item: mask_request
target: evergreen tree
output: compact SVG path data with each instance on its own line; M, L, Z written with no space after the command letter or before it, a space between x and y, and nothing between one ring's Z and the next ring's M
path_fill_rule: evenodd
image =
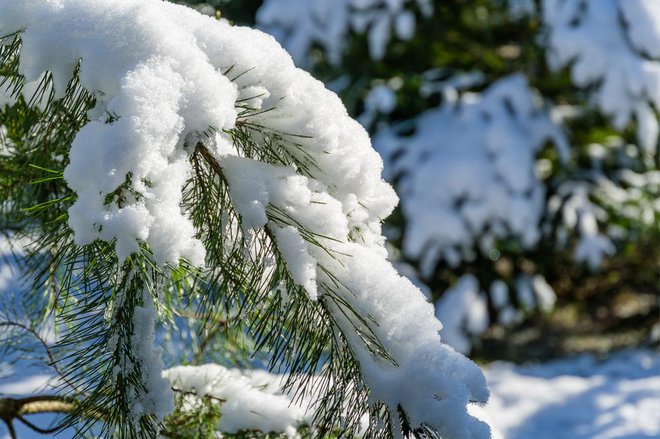
M38 431L76 430L76 436L133 437L214 437L219 426L241 437L253 437L256 429L293 436L298 427L309 436L363 437L489 437L489 426L468 414L467 405L488 400L484 377L477 366L441 342L431 303L387 262L380 222L392 211L397 197L381 177L382 163L361 126L349 117L338 98L294 65L274 40L250 29L234 27L181 6L155 0L1 1L0 6L1 128L0 159L1 231L17 248L2 263L23 269L26 281L1 308L3 360L19 360L26 343L40 343L58 380L57 394L22 399L0 398L0 417L14 438L16 422ZM164 369L163 352L155 344L169 345L167 362L193 364L212 359L226 366L260 363L285 375L284 388L269 393L272 401L258 417L238 404L263 399L278 382L217 366ZM44 411L65 413L60 422L46 430L30 422L25 415ZM302 404L298 414L274 412L292 401Z

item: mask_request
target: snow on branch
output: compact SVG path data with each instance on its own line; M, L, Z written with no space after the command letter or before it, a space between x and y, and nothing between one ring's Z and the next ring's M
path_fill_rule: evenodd
M291 54L297 63L304 66L309 64L308 54L315 44L322 47L331 63L335 64L340 61L346 38L350 32L367 33L370 54L373 59L381 59L384 55L388 44L392 37L392 29L397 38L406 40L413 36L415 25L415 14L410 10L415 4L426 17L433 11L431 0L313 0L266 0L257 13L257 21L265 30L274 35Z
M393 178L398 178L402 210L407 219L403 248L408 255L420 260L423 273L430 273L441 258L453 266L471 258L474 246L487 252L497 239L513 237L526 247L535 244L540 237L540 223L544 208L544 188L539 179L535 167L537 154L546 142L553 142L563 157L567 156L567 146L562 132L538 106L523 77L515 75L500 80L479 95L467 94L454 103L450 101L437 108L428 110L413 121L416 131L411 136L400 136L389 130L381 130L375 137L375 143L388 162L387 172Z
M288 298L321 308L315 316L326 320L311 329L331 331L326 340L355 361L369 390L361 404L370 410L372 436L404 436L409 430L451 438L488 438L489 426L467 414L468 403L485 403L489 394L480 368L440 341L440 323L422 293L398 273L387 260L380 224L398 201L391 187L381 179L382 163L365 130L348 115L339 98L305 72L296 68L287 53L270 37L258 31L229 25L184 7L156 0L0 1L0 35L20 34L19 71L27 84L47 81L50 101L64 96L75 79L95 100L71 146L63 178L75 194L75 202L68 210L68 222L78 246L98 245L104 260L119 260L114 269L131 268L117 279L114 314L109 312L115 358L126 358L131 370L119 370L126 381L143 374L131 401L144 401L137 414L159 421L168 402L153 399L168 392L153 388L162 386L154 349L143 344L154 335L145 325L154 323L159 274L185 260L191 265L221 274L211 280L229 294L239 286L258 306L278 281L276 274L289 281L287 288L304 292ZM502 177L513 191L534 191L534 177L525 171ZM223 261L228 251L234 267L255 273L255 283L238 284ZM522 105L520 117L538 125L526 96L513 95L512 106ZM531 161L534 148L510 150L500 143L490 146L502 155L523 153ZM223 242L232 236L245 245L245 253ZM273 259L286 265L286 275L265 262ZM208 189L214 194L200 212L199 202ZM95 284L102 299L105 277ZM282 307L261 318L279 318ZM304 344L300 355L312 355ZM287 348L278 341L269 346ZM144 334L141 344L133 338Z
M284 433L291 438L297 437L297 430L303 426L312 426L313 413L307 410L312 401L295 401L282 387L287 378L259 370L249 370L229 369L217 364L206 364L199 366L179 366L164 371L164 375L170 382L175 391L183 393L186 397L184 410L193 411L203 398L210 398L215 403L221 405L222 415L217 426L218 431L228 433L237 433L244 430L258 430L262 432L271 432Z
M654 154L658 145L660 130L658 119L660 104L660 4L655 0L543 0L543 18L549 33L549 48L547 56L552 68L557 69L570 66L572 82L578 87L590 89L594 102L602 112L611 118L616 128L623 130L634 116L639 142L649 153Z

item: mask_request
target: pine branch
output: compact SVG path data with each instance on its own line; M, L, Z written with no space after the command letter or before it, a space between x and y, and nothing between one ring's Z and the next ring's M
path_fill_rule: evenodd
M49 298L49 309L63 326L62 336L54 348L56 370L77 393L87 395L67 415L60 427L80 425L79 436L98 427L102 436L155 437L161 425L152 413L134 414L135 396L148 391L142 380L144 367L133 345L135 311L151 299L162 295L163 302L196 305L203 319L200 330L208 333L207 341L229 328L254 340L254 354L264 356L271 370L286 371L289 375L286 387L299 399L317 390L323 391L316 410L316 433L337 432L348 437L357 431L361 415L370 410L373 420L391 421L382 405L369 405L367 391L359 372L359 366L346 334L355 334L372 355L394 363L373 331L377 324L370 316L360 313L349 299L356 296L325 266L319 265L321 298L315 302L294 280L278 247L273 230L282 226L294 226L306 243L326 254L340 266L346 255L330 248L333 238L309 229L278 205L267 207L267 226L254 230L246 230L233 202L221 162L201 140L188 150L193 173L184 190L182 208L188 214L206 250L205 268L194 268L182 261L178 267L157 267L146 244L140 243L142 250L119 262L113 242L96 241L83 247L75 243L69 226L67 210L77 199L64 182L62 171L68 162L68 150L75 135L87 121L87 112L94 104L94 97L79 86L77 68L62 100L54 100L51 75L44 75L36 93L29 99L18 98L11 112L0 112L0 124L7 126L17 151L8 159L0 158L0 167L12 175L0 179L0 192L15 203L8 211L8 226L19 223L23 229L38 236L28 258L29 271L37 274L31 295L46 294ZM241 156L293 170L312 179L322 172L302 143L306 136L279 132L260 125L259 116L274 109L252 109L238 102L240 116L235 128L226 131ZM132 188L131 175L127 175L125 182L107 195L106 202L121 208ZM15 37L0 62L11 70L21 41ZM310 385L312 374L322 375L315 389ZM370 438L386 434L382 428L373 428ZM34 109L34 104L45 99L47 103L44 110ZM103 420L91 415L104 412Z
M327 385L316 411L315 425L321 433L336 430L338 412L352 420L345 425L347 434L353 434L361 416L368 408L366 392L360 378L359 368L342 333L346 330L357 333L369 349L382 358L392 360L370 328L375 322L357 312L342 296L353 294L326 269L320 267L332 282L321 284L320 289L324 294L318 302L311 302L301 286L295 284L275 244L275 240L268 226L254 233L252 238L259 242L258 247L266 250L248 263L257 264L264 256L275 258L275 267L267 280L263 279L263 270L257 270L256 276L230 281L239 268L225 258L209 259L207 264L220 270L203 296L212 298L210 302L236 303L238 314L248 317L250 334L255 341L255 350L270 352L269 369L274 370L287 370L290 374L285 387L294 391L294 398L302 398L313 391L305 383L320 370L321 363L329 364L322 375ZM196 146L192 158L197 176L194 186L218 185L216 190L207 189L207 193L220 194L220 200L196 200L191 208L195 219L195 204L200 206L219 205L218 209L200 212L211 231L211 224L220 224L212 212L220 211L229 212L240 223L240 217L233 210L221 164L203 143L199 142ZM272 205L267 208L273 225L294 225L307 242L322 249L332 257L337 257L320 242L329 239L308 230L285 212ZM271 293L281 285L290 299L284 302L279 295ZM195 158L200 155L211 174L202 173L202 164ZM206 257L213 258L220 255L211 249ZM348 324L343 324L335 317L338 312ZM245 264L245 255L238 254L239 263ZM245 244L238 236L234 244ZM236 296L235 291L243 292Z

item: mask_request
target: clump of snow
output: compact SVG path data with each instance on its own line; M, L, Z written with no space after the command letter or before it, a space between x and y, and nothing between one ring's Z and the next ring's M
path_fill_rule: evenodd
M393 89L389 85L383 84L378 84L370 90L364 100L364 112L357 119L363 126L368 127L375 119L378 114L389 114L396 108L396 95Z
M660 213L660 170L654 170L638 173L628 169L623 169L618 174L615 180L600 179L598 185L595 189L595 195L600 202L615 209L617 213L625 218L632 224L638 222L648 227L656 227ZM634 230L628 230L627 233L634 233Z
M573 170L571 177L562 181L549 198L547 204L548 213L544 227L545 232L552 230L555 219L559 220L556 243L559 248L566 248L572 235L577 237L574 257L592 269L600 267L606 257L615 254L618 245L627 241L634 241L648 231L657 227L660 210L658 199L660 192L660 174L655 165L652 158L641 153L635 145L625 144L617 137L611 139L606 145L596 144L587 145L590 162L586 167Z
M513 324L519 322L522 316L519 311L514 308L510 301L509 288L507 284L502 279L497 279L490 284L489 295L492 303L497 313L498 322L503 325L508 326Z
M402 211L407 219L403 248L407 255L419 260L423 275L432 271L439 260L444 258L451 266L472 258L475 245L487 252L498 238L514 237L526 248L535 244L540 236L539 225L544 208L544 188L536 174L536 155L545 142L554 141L562 155L568 154L562 133L538 106L523 77L515 75L497 82L480 95L468 95L425 112L415 120L416 132L410 136L400 136L386 128L377 133L374 142L388 164L386 171L390 177L398 177Z
M231 186L245 185L253 188L237 206L239 213L262 220L268 217L269 228L280 227L288 221L298 225L299 231L310 230L319 231L317 238L323 246L305 244L305 260L310 255L316 262L316 276L320 297L347 339L360 364L362 375L369 387L372 402L381 401L386 404L393 419L398 419L399 408L404 410L414 426L426 425L449 437L488 437L488 426L469 416L465 408L469 401L485 402L488 394L479 368L441 342L438 332L442 326L434 316L433 307L410 281L400 276L386 259L386 250L380 245L350 242L345 218L341 215L341 204L326 197L325 202L314 202L314 190L322 189L321 183L301 176L298 180L307 196L291 196L291 192L283 189L292 184L285 168L227 154L220 159L230 168L237 162L245 172L234 173L231 169L226 175ZM374 354L367 334L373 334L393 361ZM297 249L300 241L297 235L287 232L277 236L279 246L286 240L287 244ZM286 212L290 219L276 216L277 212ZM358 316L370 316L358 322L354 321ZM356 324L366 336L356 333Z
M561 204L561 216L565 227L569 230L575 230L579 237L574 256L577 261L586 263L592 269L598 268L606 255L612 255L615 251L615 247L610 238L599 231L598 222L606 220L606 213L604 209L593 202L589 196L591 191L588 184L584 182L569 181L559 187L556 194L549 201L549 207L553 209Z
M264 371L229 369L217 364L207 364L200 366L181 366L165 370L164 375L176 391L193 393L197 398L212 397L212 401L221 404L221 416L218 426L218 431L228 433L237 433L244 430L258 430L262 432L284 433L290 438L296 438L298 428L311 424L313 413L308 410L310 401L295 400L281 388L286 377L270 374ZM197 401L189 399L190 408L194 408Z
M69 212L69 221L78 244L87 244L95 239L116 240L117 252L121 259L138 250L138 241L148 242L159 262L176 262L181 256L199 265L204 259L202 243L195 239L192 225L180 210L181 190L190 169L183 146L186 134L213 126L219 129L232 127L236 118L236 87L208 61L208 57L195 41L192 33L175 15L176 11L203 26L203 18L184 8L171 5L155 8L153 2L96 2L93 8L84 2L56 2L26 1L1 3L0 29L5 33L23 30L19 69L28 82L38 79L46 70L52 72L56 96L62 96L76 64L80 61L80 81L83 87L97 95L97 107L89 114L92 120L79 131L71 147L70 162L64 173L67 183L79 196ZM138 197L118 197L109 204L105 204L106 197L116 193L126 181ZM106 123L107 114L117 115L117 121Z
M161 422L166 416L174 410L173 395L168 382L162 375L164 366L161 358L162 354L161 349L154 346L155 338L155 327L157 315L153 300L150 293L145 290L143 297L144 305L134 308L133 313L133 331L131 335L132 350L140 367L141 373L141 385L136 388L133 394L133 399L130 403L130 413L136 425L140 425L138 421L143 415L150 414L154 415L157 422ZM131 373L128 367L125 373Z
M444 341L458 351L465 354L469 354L475 341L490 327L491 321L488 311L488 303L491 303L499 324L506 326L518 323L523 316L521 312L515 308L511 300L509 287L502 279L496 279L491 283L487 295L482 289L477 278L471 274L467 274L460 277L457 282L442 295L435 305L436 317L441 321L443 326L440 333ZM523 310L539 309L544 312L549 312L554 307L556 296L552 288L541 274L532 275L520 274L514 281L512 287Z
M367 33L370 54L373 59L383 58L387 46L392 37L392 29L397 38L407 40L413 36L415 25L415 15L410 9L413 5L417 6L424 15L429 16L433 10L431 0L266 0L257 12L257 21L262 28L276 37L289 52L299 65L310 65L309 54L314 45L321 46L327 55L329 61L336 64L340 61L346 38L350 32Z
M441 342L438 333L442 326L434 316L434 308L409 280L400 276L383 255L357 244L350 244L337 248L350 257L335 262L331 272L337 274L337 278L351 293L344 294L341 301L327 297L328 306L359 359L362 374L369 387L372 400L385 402L393 420L400 408L409 416L412 427L426 425L445 437L468 438L489 437L489 427L471 417L463 408L471 401L482 403L489 397L481 371L476 365ZM345 301L360 315L372 317L377 324L365 321L369 331L375 335L395 363L371 353L365 340L349 329L356 323L349 321ZM401 437L401 430L394 430L395 437ZM404 294L392 294L396 291ZM437 367L440 363L446 367Z
M443 325L441 332L444 341L461 353L468 354L472 347L472 337L481 335L489 326L489 322L487 303L485 296L480 290L478 280L472 275L463 275L453 287L446 291L436 305L436 315Z
M7 156L11 155L13 151L14 147L12 144L11 139L9 139L6 126L0 125L0 157Z
M422 72L422 82L420 86L419 92L422 97L427 98L434 94L438 94L445 100L449 102L456 102L458 98L458 92L461 90L467 90L473 87L479 86L484 84L486 80L486 76L480 71L473 71L461 73L457 73L447 78L443 78L446 73L442 69L436 68Z
M539 309L545 312L549 312L554 308L557 298L555 291L552 288L545 278L541 274L537 274L532 277L532 286Z
M593 89L593 102L610 118L618 129L625 128L633 116L636 120L639 143L650 153L656 153L660 131L657 112L660 107L660 56L658 52L660 45L660 6L656 0L602 0L596 1L574 0L543 0L543 18L549 32L549 49L547 53L551 68L558 69L569 66L574 84L580 87Z
M532 366L516 366L504 363L495 363L487 369L488 382L492 392L491 400L484 410L495 428L501 432L503 437L514 439L524 438L553 439L599 438L603 439L657 437L660 433L660 420L657 415L660 404L660 360L657 352L643 351L619 352L602 362L592 356L584 355L570 359Z
M29 82L51 71L56 95L61 96L77 64L81 85L96 97L97 104L72 144L65 180L78 196L69 213L69 223L80 246L98 239L115 242L118 256L124 258L146 243L158 263L177 263L182 256L197 265L204 265L204 247L181 205L183 187L193 172L189 158L200 143L219 166L227 182L232 204L240 216L240 227L246 235L259 228L269 229L294 281L328 309L357 360L372 403L383 402L392 416L395 436L400 437L399 414L403 409L413 429L425 426L448 438L488 438L488 426L467 414L468 402L484 403L489 397L483 374L476 365L441 342L439 323L421 291L398 274L387 259L380 224L398 201L391 187L381 179L382 161L372 148L366 131L348 115L339 98L297 67L273 38L252 29L235 27L181 6L155 0L73 0L65 2L0 0L0 33L23 32L19 69ZM256 141L275 141L292 160L272 164L250 156L226 135L226 130L247 125L261 128L253 133ZM157 380L158 352L141 344L138 349L156 368L144 369L147 395L135 395L143 410L160 418L165 408L152 398L159 393L153 389L164 384ZM152 341L151 325L136 325L136 334L145 344ZM146 303L135 314L152 323L155 316ZM209 139L201 134L211 128L217 133ZM247 101L252 111L238 114ZM398 25L404 35L410 23ZM523 96L520 105L531 111ZM386 356L374 346L385 348Z
M315 259L311 257L308 251L308 245L295 227L289 226L279 228L275 226L274 233L278 244L278 248L287 262L287 266L294 281L305 288L310 297L315 300L318 296L316 280L316 272L317 264Z

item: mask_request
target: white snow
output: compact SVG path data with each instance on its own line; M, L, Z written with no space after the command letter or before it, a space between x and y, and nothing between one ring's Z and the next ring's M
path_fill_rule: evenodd
M619 5L621 9L621 13L628 27L627 32L634 47L641 52L655 59L660 59L660 46L656 43L660 41L660 2L649 0L629 0L623 1L619 0Z
M472 258L475 246L488 253L496 239L513 237L525 247L534 245L540 237L539 225L544 208L544 188L536 174L536 155L545 142L553 141L563 157L568 153L562 132L537 105L522 76L515 75L498 81L480 95L470 95L425 112L415 120L416 133L411 136L399 136L386 127L376 134L374 143L387 162L386 172L391 177L399 176L399 189L402 210L407 219L403 249L408 256L419 260L423 275L431 272L440 258L453 265Z
M548 312L553 309L557 298L556 294L543 275L537 274L532 277L532 285L537 303L542 311Z
M314 300L318 297L316 281L316 272L317 264L315 259L310 256L306 243L296 228L291 226L287 226L282 228L274 227L273 229L279 249L287 262L287 266L294 281L305 288L310 297Z
M476 422L462 409L469 401L483 402L489 397L482 374L477 366L441 342L438 333L442 325L434 316L433 306L427 302L422 294L411 294L417 290L409 280L400 276L383 255L356 244L341 246L341 254L348 254L349 258L341 259L342 267L337 266L340 261L326 261L335 265L331 272L337 273L337 279L353 293L342 296L359 314L371 316L377 324L366 322L370 331L376 335L398 366L371 354L368 350L365 342L358 338L350 329L355 323L349 321L341 310L342 304L328 296L327 301L339 325L345 333L359 360L363 376L370 389L372 400L385 402L394 418L399 407L406 411L413 425L427 424L446 437L488 437L488 427L484 424ZM447 366L438 368L439 363ZM400 432L394 436L400 437Z
M298 65L306 66L310 64L309 54L315 45L322 47L331 63L336 64L340 61L346 38L351 32L367 34L370 56L374 59L381 59L384 55L388 44L393 37L392 30L397 38L407 40L413 36L415 27L415 17L410 8L414 6L418 7L426 17L432 13L432 1L426 0L266 0L257 13L257 22L266 31L275 36L289 52Z
M519 366L502 362L493 363L486 367L486 374L492 394L490 402L484 407L469 405L470 413L491 425L494 438L520 439L533 437L540 439L617 438L637 438L656 437L660 432L660 354L639 349L614 354L602 361L590 355L584 354L573 358L529 366ZM312 413L307 410L309 401L293 402L280 388L285 377L258 371L228 369L213 363L201 366L179 367L167 370L165 374L176 389L192 392L200 396L210 396L224 400L222 410L224 415L231 406L231 419L221 418L217 431L232 433L245 429L288 433L290 438L297 427L311 424ZM192 408L196 400L189 400Z
M490 322L488 315L487 303L484 293L480 291L478 280L472 275L463 275L454 286L445 292L436 304L436 317L444 324L440 334L445 342L461 353L468 354L472 347L472 337L479 337L488 327Z
M143 297L143 305L133 310L133 331L131 335L132 350L141 368L141 382L142 386L137 389L134 396L134 400L130 402L131 415L136 425L144 414L153 414L159 423L174 410L173 395L168 382L162 375L164 369L161 349L154 346L155 338L155 327L157 316L153 300L150 293L145 290Z
M370 393L370 402L382 401L396 421L403 408L413 428L427 425L446 437L483 438L489 435L488 426L467 414L468 402L484 403L489 398L483 374L476 365L441 342L439 323L421 291L399 275L387 259L380 224L398 201L391 187L381 179L382 160L371 147L367 132L349 116L339 98L305 72L295 68L289 56L272 38L256 30L231 26L180 6L156 0L72 0L65 2L0 0L0 33L23 30L19 69L30 81L49 71L53 74L55 92L61 96L76 64L80 63L80 84L97 96L97 106L73 142L64 179L79 196L68 217L78 245L98 239L114 241L120 259L138 250L140 243L148 245L158 263L175 263L182 257L203 266L204 250L186 213L181 209L182 189L192 171L188 158L200 141L217 160L228 183L232 202L241 217L241 231L247 235L255 228L269 228L294 280L306 289L311 299L323 301L350 344ZM143 363L153 361L153 369L144 367L147 395L136 395L137 410L162 417L168 402L155 371L159 369L157 350L144 344L152 343L154 311L145 298L145 306L136 309L136 333ZM288 156L312 166L305 173L299 164L271 164L249 157L236 145L230 145L223 130L248 124L260 127L254 138L277 139ZM392 358L373 353L373 340L364 340L360 333L372 334ZM199 134L212 126L217 134L209 140ZM237 116L247 101L255 114ZM511 183L517 188L521 183L533 176L517 176ZM399 11L404 3L389 1L388 8ZM523 95L520 105L532 112ZM408 23L398 25L403 33ZM116 191L125 184L130 190ZM106 205L107 195L115 197Z
M564 200L560 213L564 224L569 230L573 229L579 237L574 256L577 261L586 263L592 269L598 268L601 264L604 257L615 253L615 247L610 238L599 231L598 222L606 219L606 211L590 199L590 188L588 182L567 181L558 188L557 192L549 201L550 207L559 203L558 199L563 198Z
M57 384L58 380L50 374L41 373L21 378L16 381L6 382L0 385L0 395L11 395L15 397L22 396L32 396L54 388Z
M543 0L543 18L549 32L547 57L551 67L557 69L569 66L573 83L579 87L593 87L593 100L600 110L610 117L616 127L622 131L634 116L637 123L637 131L640 144L651 154L656 153L660 131L657 112L660 107L660 61L658 52L660 45L660 7L657 0L601 0L595 1L573 0Z
M364 100L364 104L365 108L363 114L358 117L357 119L363 126L368 127L374 120L378 114L389 114L395 109L397 101L395 92L389 85L383 84L378 84L369 91Z
M545 439L637 439L658 437L660 433L660 355L656 352L641 350L632 350L614 354L604 360L585 354L573 358L529 366L519 366L502 362L489 364L485 370L491 392L491 401L484 407L470 405L469 410L472 415L489 423L493 429L493 438L522 439L532 438ZM305 412L306 403L291 402L291 397L281 392L282 376L268 374L264 371L228 369L214 364L200 366L180 367L167 370L164 374L175 388L226 400L222 408L224 414L231 401L231 419L220 421L217 431L231 433L245 428L286 433L311 421L311 414ZM35 375L0 387L0 393L29 394L41 388L52 377ZM191 409L199 402L194 396L185 400ZM41 437L26 431L19 436L31 439Z
M297 437L296 431L300 426L311 425L312 413L308 411L310 401L293 401L291 396L283 392L281 387L287 377L275 375L259 370L249 370L229 369L217 364L208 364L200 366L180 366L166 370L164 374L176 391L191 392L198 397L214 397L221 406L221 416L218 427L219 432L236 433L243 430L259 430L263 432L285 433L289 438ZM188 399L189 409L194 409L199 400Z
M11 155L14 151L14 147L12 144L11 139L9 139L6 127L0 124L0 157L6 157Z
M21 267L20 259L24 254L25 249L28 244L27 239L19 240L14 237L8 237L0 234L0 294L11 294L23 290L24 286L24 279L22 279L23 271ZM2 312L0 309L0 316Z
M503 437L510 439L534 438L538 439L621 438L650 438L660 436L660 357L657 352L639 350L619 353L602 362L592 356L584 355L571 359L532 366L516 366L505 363L496 363L489 366L486 371L492 395L485 411L494 428L501 432Z

